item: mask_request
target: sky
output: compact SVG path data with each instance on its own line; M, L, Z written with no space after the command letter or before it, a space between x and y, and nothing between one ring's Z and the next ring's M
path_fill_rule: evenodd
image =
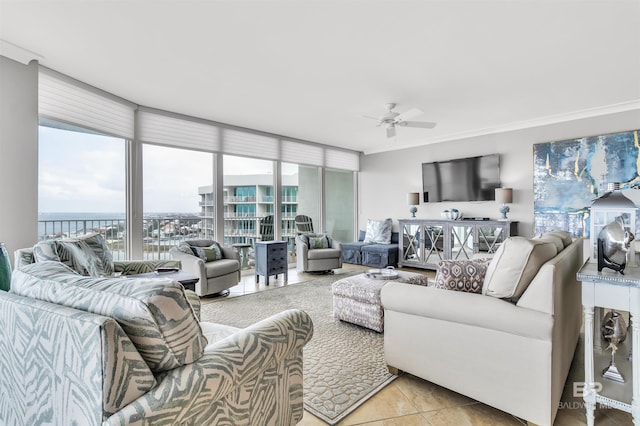
M57 129L41 126L39 137L39 213L66 212L92 212L125 213L125 140L117 138ZM213 154L144 144L143 149L143 200L145 213L196 213L200 212L198 187L211 185L213 173ZM224 156L224 169L226 174L272 174L272 161ZM288 167L283 166L283 173L288 173Z

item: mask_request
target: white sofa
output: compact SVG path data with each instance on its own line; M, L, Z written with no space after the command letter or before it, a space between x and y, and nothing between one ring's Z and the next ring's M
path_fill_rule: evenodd
M578 340L582 321L581 288L576 279L576 273L583 264L582 240L578 239L572 242L540 267L517 303L488 295L439 289L433 286L425 287L393 282L382 288L381 299L384 309L384 345L387 364L392 368L407 372L539 425L549 425L553 423Z

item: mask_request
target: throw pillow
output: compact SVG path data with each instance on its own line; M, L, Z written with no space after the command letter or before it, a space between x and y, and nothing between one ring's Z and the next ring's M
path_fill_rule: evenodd
M34 262L46 261L60 261L60 257L58 255L55 240L48 240L46 241L41 241L34 245L33 250Z
M532 240L522 237L508 237L497 251L487 269L483 286L483 294L494 297L506 299L516 304L542 265L557 254L557 248L553 242L541 240Z
M191 250L191 246L187 243L186 242L182 242L177 246L177 250L183 253L191 255L194 255L193 251Z
M369 244L373 243L378 244L389 244L391 240L392 230L392 218L388 218L383 220L375 220L367 219L367 226L364 241L365 244Z
M322 249L329 248L329 246L328 241L326 236L323 236L319 237L308 237L309 243L308 245L310 249Z
M552 242L555 246L556 244L557 252L558 252L562 251L565 247L563 242L561 238L554 234L550 233L543 233L545 234L538 235L532 238L535 240L547 241Z
M564 247L566 247L570 245L573 241L573 240L570 233L566 231L560 230L552 230L554 231L549 231L542 234L541 237L544 238L548 236L553 236L561 239L563 243Z
M201 259L206 262L206 254L203 247L191 246L190 247L190 251L191 250L193 255L200 258Z
M492 259L490 258L482 258L484 259L464 260L459 261L453 260L444 260L439 262L435 280L434 287L442 289L480 294L482 291L483 284L488 266Z
M58 240L56 243L56 249L62 263L71 268L79 274L86 276L99 276L98 260L96 256L92 253L90 249L84 242L80 241Z
M211 246L203 248L202 249L205 255L205 262L209 262L222 259L223 257L222 251L220 246L217 242L211 245Z

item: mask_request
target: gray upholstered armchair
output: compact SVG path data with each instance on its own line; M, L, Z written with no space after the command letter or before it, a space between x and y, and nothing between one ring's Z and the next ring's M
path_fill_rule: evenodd
M334 240L331 236L324 234L304 234L296 237L297 271L302 272L311 272L330 271L342 267L342 256L340 242Z
M170 255L172 259L180 261L184 271L199 277L199 281L195 284L195 292L200 296L204 296L219 293L228 289L238 284L241 278L241 263L238 253L232 248L222 246L211 240L206 240L190 240L186 241L179 246L170 249ZM217 245L219 252L213 255L213 259L207 258L205 250Z

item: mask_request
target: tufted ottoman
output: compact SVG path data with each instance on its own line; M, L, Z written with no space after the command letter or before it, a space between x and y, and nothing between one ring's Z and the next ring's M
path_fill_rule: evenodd
M380 332L384 331L384 313L380 298L380 293L383 286L391 281L428 286L428 277L422 274L402 271L396 271L399 278L392 280L369 279L364 273L336 281L332 286L334 316L340 320L356 324Z

